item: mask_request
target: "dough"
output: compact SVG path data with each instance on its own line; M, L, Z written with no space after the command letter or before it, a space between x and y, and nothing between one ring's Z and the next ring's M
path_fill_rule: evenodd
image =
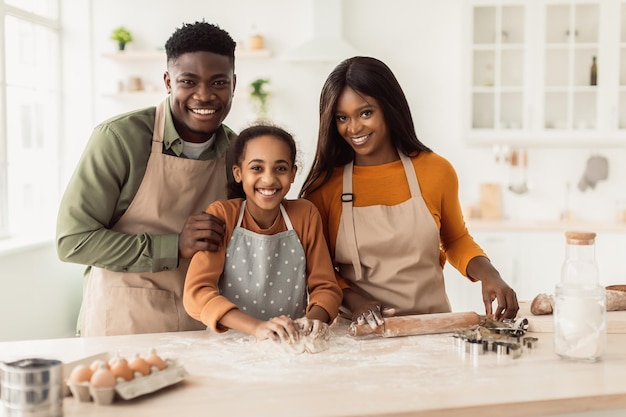
M313 332L305 336L304 327L298 326L299 336L299 341L296 343L286 343L282 342L281 345L285 351L298 354L306 353L310 353L312 354L321 352L327 350L330 344L330 339L331 333L328 324L324 323L320 323L320 327L317 332Z

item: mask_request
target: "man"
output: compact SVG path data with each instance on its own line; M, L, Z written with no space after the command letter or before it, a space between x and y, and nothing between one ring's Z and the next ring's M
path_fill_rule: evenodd
M78 326L81 336L93 336L195 330L206 327L187 315L182 304L183 285L190 258L199 250L213 250L223 234L223 222L203 212L212 201L226 197L227 168L225 157L229 142L237 135L222 123L230 111L236 80L234 69L235 43L228 33L216 26L205 22L196 22L177 29L166 42L167 68L163 78L169 96L158 106L134 111L111 118L95 128L61 202L57 225L57 249L60 260L88 265Z

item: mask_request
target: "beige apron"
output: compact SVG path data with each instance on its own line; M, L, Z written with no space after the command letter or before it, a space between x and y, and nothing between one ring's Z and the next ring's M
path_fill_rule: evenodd
M443 271L440 264L440 247L439 230L421 194L415 171L410 158L399 152L409 185L411 199L394 206L377 205L364 207L353 207L352 180L353 162L344 167L343 179L342 212L336 243L335 255L340 275L350 283L351 288L382 303L383 307L395 307L398 314L413 314L449 312L451 308L445 290Z
M87 282L83 300L81 336L95 336L180 331L206 329L204 325L188 316L182 304L184 281L190 260L180 259L178 269L158 272L123 273L92 267ZM150 233L155 234L179 233L189 215L204 211L212 201L226 198L226 175L224 158L203 161L183 158L163 154L163 138L167 100L157 106L152 147L145 174L136 195L127 210L113 227L114 231L130 234Z

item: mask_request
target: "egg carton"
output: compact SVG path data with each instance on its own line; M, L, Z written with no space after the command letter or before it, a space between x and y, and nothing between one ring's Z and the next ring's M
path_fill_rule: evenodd
M188 374L184 367L175 360L171 359L165 359L166 368L160 370L155 367L151 367L151 373L145 376L139 373L135 373L135 377L128 382L119 377L115 386L108 388L98 388L91 386L88 382L78 383L74 383L68 380L66 383L70 394L79 401L84 402L88 402L93 400L96 404L106 405L111 404L116 397L118 397L124 400L129 400L140 396L154 392L182 381ZM66 375L69 375L74 367L80 364L86 364L98 359L105 360L109 356L100 354L73 363L66 367Z

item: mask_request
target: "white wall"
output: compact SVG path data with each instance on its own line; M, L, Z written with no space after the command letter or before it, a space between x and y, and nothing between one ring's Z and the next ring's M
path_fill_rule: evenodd
M226 123L238 131L255 118L247 98L246 85L255 78L265 75L271 79L271 113L274 119L293 132L299 142L303 165L290 195L296 195L314 154L317 130L319 93L324 80L336 63L292 63L276 59L281 53L309 39L313 32L311 0L179 0L173 3L163 0L62 0L67 26L64 30L69 48L64 52L68 65L64 72L68 103L71 107L66 120L67 145L63 148L62 181L69 177L94 124L121 111L157 102L121 102L100 96L115 87L122 71L120 64L104 60L100 54L114 51L116 46L109 38L112 28L126 25L136 37L128 48L139 50L160 48L175 28L186 22L202 20L218 24L243 44L255 25L275 56L267 59L237 59L238 84L232 111ZM464 205L477 203L480 182L500 182L505 190L508 183L508 170L494 161L491 147L470 147L464 142L462 131L463 78L468 70L463 61L464 0L389 0L343 0L343 19L345 38L363 54L380 58L390 66L403 86L411 106L418 134L422 141L453 163L460 177L460 195ZM565 201L565 183L572 183L570 206L581 219L613 221L616 200L626 201L626 169L617 163L625 157L626 149L534 149L529 151L529 180L532 190L521 197L504 191L504 214L511 218L552 220L557 219ZM0 289L3 315L0 338L31 338L64 335L71 329L79 300L82 267L62 264L55 260L54 249L51 245L0 259ZM588 156L595 151L608 155L610 167L608 180L599 183L594 191L580 192L575 188ZM165 62L148 67L154 74L154 84L161 89ZM7 333L7 329L14 324L29 330L19 334Z
M346 39L363 54L380 58L392 68L404 89L411 106L418 135L423 142L450 160L456 167L461 181L460 195L464 205L477 204L480 182L500 182L503 189L503 205L507 218L556 220L564 207L566 183L571 183L570 207L578 218L588 220L613 221L616 201L626 201L626 190L620 185L626 178L626 172L617 164L626 151L622 149L537 149L529 151L528 179L531 186L530 193L520 196L507 191L509 175L508 167L496 164L491 147L470 147L464 142L462 131L464 74L469 70L463 61L465 4L462 0L393 0L382 5L378 0L343 0L343 26ZM176 8L159 7L160 1L142 0L93 0L93 29L96 90L96 121L137 106L136 102L122 103L99 95L115 88L118 79L126 77L123 64L106 61L99 54L112 51L117 47L109 38L110 30L119 25L127 25L137 38L128 48L137 50L154 49L162 46L175 27L201 19L218 24L231 33L237 41L244 44L253 26L263 35L274 56L267 59L238 59L236 65L238 81L232 112L225 122L238 131L255 119L245 90L252 79L262 76L271 78L271 115L278 122L292 131L298 140L303 164L290 196L296 195L307 171L315 150L319 93L325 78L337 62L323 63L292 63L277 59L285 51L307 40L313 35L312 0L236 0L227 2L179 0ZM610 159L609 180L599 183L595 190L582 193L575 187L592 152L605 153ZM153 83L162 89L162 74L165 62L142 69L155 72ZM154 105L153 99L140 105Z
M39 244L27 249L4 254L0 256L0 341L66 337L75 335L76 324L82 289L82 266L61 263L56 256L56 251L52 243Z

